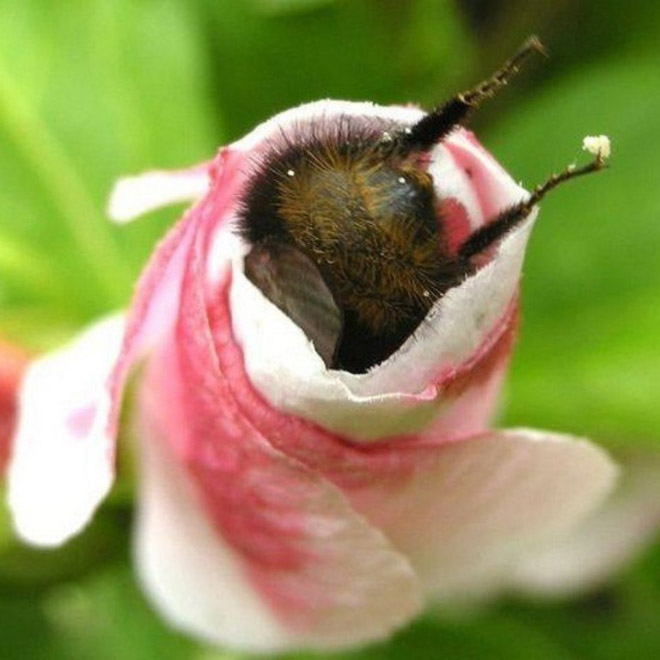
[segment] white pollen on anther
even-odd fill
[[[386,131],[382,133],[382,138],[381,138],[383,142],[390,142],[392,139],[392,137],[390,133]]]
[[[430,295],[430,291],[426,290],[424,290],[422,295],[426,298],[429,298],[431,294]]]
[[[286,173],[289,177],[291,177],[295,176],[295,171],[292,169],[288,169]]]
[[[407,126],[404,130],[404,132],[406,135],[410,135],[412,133],[412,129],[408,127]]]
[[[583,140],[582,145],[583,149],[594,155],[595,155],[604,160],[610,157],[611,151],[611,144],[609,138],[603,134],[598,136],[586,136]]]
[[[398,178],[398,182],[402,184],[404,184],[406,183],[406,179],[402,176]]]

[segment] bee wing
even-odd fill
[[[245,274],[256,287],[275,305],[300,327],[314,345],[317,352],[327,366],[331,368],[342,329],[342,315],[334,299],[319,270],[311,259],[295,248],[281,243],[266,242],[254,246],[245,259]]]

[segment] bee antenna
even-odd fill
[[[427,151],[458,125],[466,121],[470,113],[478,108],[482,102],[494,96],[496,92],[506,85],[513,76],[518,73],[523,63],[534,53],[540,53],[547,57],[547,52],[538,37],[533,35],[526,40],[514,55],[503,64],[496,72],[473,88],[458,94],[432,111],[411,127],[404,130],[399,145],[400,149],[404,154],[416,151]]]
[[[558,186],[572,179],[598,171],[606,167],[606,161],[610,154],[610,141],[605,135],[596,137],[586,137],[583,142],[583,148],[596,156],[591,162],[579,168],[571,164],[558,174],[554,174],[534,189],[528,198],[504,210],[494,219],[490,221],[475,232],[461,245],[458,251],[459,259],[469,260],[483,253],[528,217],[535,205],[539,203],[545,196],[549,192]]]

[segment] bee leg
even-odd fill
[[[424,151],[429,149],[452,130],[457,125],[465,121],[470,112],[478,108],[482,102],[491,97],[504,86],[508,83],[509,79],[519,71],[521,65],[529,56],[535,52],[545,53],[544,47],[536,36],[528,38],[518,51],[497,70],[494,74],[470,90],[460,93],[435,109],[410,128],[405,131],[401,147],[403,152]]]
[[[534,189],[528,198],[504,210],[494,219],[483,226],[471,235],[460,247],[458,251],[459,258],[469,260],[481,254],[493,245],[523,221],[531,212],[534,206],[542,200],[546,194],[561,184],[572,179],[601,170],[605,167],[605,157],[598,153],[592,162],[579,168],[569,166],[559,174],[554,174]]]

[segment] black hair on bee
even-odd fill
[[[527,217],[535,204],[552,188],[570,178],[598,169],[604,164],[600,158],[585,167],[568,169],[536,189],[529,199],[514,206],[468,237],[454,254],[449,250],[444,228],[442,205],[427,169],[429,151],[456,126],[464,122],[472,110],[502,87],[532,52],[543,50],[537,38],[531,38],[500,70],[472,90],[459,94],[411,126],[375,117],[345,116],[314,119],[281,135],[253,176],[239,216],[240,233],[253,246],[245,261],[246,276],[272,301],[305,331],[328,367],[360,374],[387,358],[413,333],[439,298],[475,271],[478,257]]]

